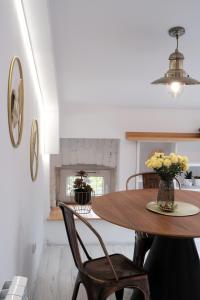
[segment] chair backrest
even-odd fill
[[[71,250],[74,260],[76,267],[81,271],[83,271],[83,265],[79,249],[79,244],[80,244],[88,260],[92,259],[86,249],[83,242],[80,237],[76,229],[76,227],[74,217],[75,216],[87,226],[95,235],[99,241],[100,244],[105,255],[116,280],[118,280],[118,277],[115,271],[107,251],[105,246],[101,237],[98,233],[83,217],[68,206],[65,204],[61,202],[59,202],[59,207],[61,208],[65,225],[66,230]]]
[[[75,264],[78,269],[81,269],[82,267],[82,262],[79,249],[77,233],[76,229],[75,224],[74,218],[72,210],[67,207],[62,203],[59,203],[59,207],[61,208],[65,225],[66,230],[68,238],[69,243],[74,260]]]
[[[151,188],[158,188],[159,184],[160,178],[155,172],[148,172],[144,173],[139,173],[132,175],[127,179],[126,184],[126,190],[130,189],[129,188],[129,184],[131,180],[135,180],[135,183],[138,177],[142,177],[142,181],[143,187],[144,189]]]
[[[136,185],[136,178],[140,176],[142,177],[143,190],[144,189],[154,188],[158,188],[160,180],[160,178],[158,174],[154,172],[145,172],[143,173],[139,173],[132,175],[127,179],[126,184],[126,190],[130,189],[129,188],[129,184],[132,179],[135,180],[135,187]],[[179,189],[181,188],[179,180],[175,177],[175,179],[177,183]]]

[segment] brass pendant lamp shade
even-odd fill
[[[169,29],[169,32],[168,32],[171,37],[175,37],[177,41],[177,46],[175,50],[169,57],[169,70],[165,73],[164,77],[162,77],[152,82],[152,84],[162,84],[169,85],[173,83],[174,82],[176,82],[182,85],[191,85],[200,84],[200,81],[197,80],[192,78],[187,74],[183,68],[183,62],[184,58],[183,53],[179,52],[178,45],[178,41],[179,37],[183,35],[185,33],[185,29],[183,27],[177,26],[179,27],[174,27]]]

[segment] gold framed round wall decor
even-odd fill
[[[21,141],[22,137],[23,128],[24,108],[24,90],[23,75],[22,66],[19,58],[18,57],[14,57],[11,62],[9,71],[8,86],[8,121],[10,137],[13,147],[18,147]]]
[[[33,120],[32,122],[30,140],[30,169],[32,181],[35,181],[37,177],[39,160],[39,135],[38,124],[37,120]]]

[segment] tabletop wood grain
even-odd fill
[[[95,213],[102,218],[110,222],[126,228],[149,233],[157,235],[175,237],[200,237],[200,213],[192,216],[176,217],[161,215],[150,211],[146,209],[146,204],[150,201],[155,201],[157,196],[157,190],[151,189],[145,189],[143,190],[135,190],[115,192],[104,195],[96,198],[92,204],[92,208]],[[193,204],[200,208],[200,193],[196,192],[180,190],[175,190],[175,201],[181,201]]]

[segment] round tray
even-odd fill
[[[169,216],[189,216],[197,214],[200,212],[200,209],[196,206],[192,204],[186,202],[176,201],[175,204],[175,208],[173,212],[162,211],[158,206],[156,202],[154,201],[150,201],[152,202],[148,202],[146,206],[147,209],[156,213]]]

